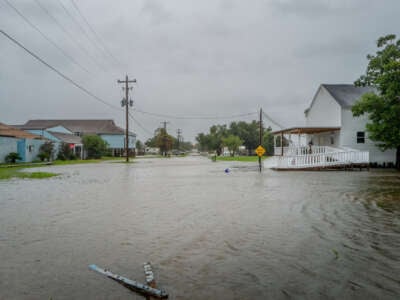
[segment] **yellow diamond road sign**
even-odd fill
[[[257,147],[255,151],[256,153],[259,157],[263,156],[263,154],[264,154],[266,150],[265,150],[261,145]]]

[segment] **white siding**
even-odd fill
[[[377,147],[375,146],[375,142],[370,140],[366,131],[365,127],[368,120],[368,116],[364,115],[360,117],[354,117],[350,109],[342,109],[342,124],[340,136],[340,147],[347,147],[359,150],[364,150],[370,152],[370,162],[372,163],[376,162],[380,164],[390,162],[395,163],[395,158],[396,150],[387,150],[383,152]],[[357,132],[365,132],[365,144],[357,143]]]
[[[320,87],[317,93],[314,98],[312,105],[306,115],[306,126],[313,127],[340,127],[341,123],[341,110],[340,106],[329,93],[324,87]]]

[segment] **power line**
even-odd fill
[[[2,30],[0,28],[0,33],[2,34],[15,44],[21,48],[40,62],[56,73],[60,76],[85,93],[96,100],[110,107],[111,108],[121,111],[121,109],[111,104],[97,96],[67,76],[45,61],[37,55],[30,50],[28,49],[15,39],[8,34]]]
[[[284,127],[271,118],[271,117],[264,112],[264,110],[262,110],[262,114],[270,121],[274,124],[278,126],[279,128],[283,129]]]
[[[137,125],[143,130],[150,135],[153,135],[153,133],[149,130],[144,127],[138,120],[134,118],[132,114],[129,111],[129,115],[130,117],[135,123]]]
[[[45,39],[61,52],[65,57],[67,57],[70,61],[83,70],[88,73],[90,73],[89,71],[78,62],[71,56],[67,53],[50,38],[45,34],[34,24],[23,14],[13,5],[7,0],[4,0],[8,6],[14,10],[22,19],[34,29],[41,34],[44,39]]]
[[[189,119],[193,120],[200,119],[208,120],[219,119],[229,119],[257,114],[257,112],[254,112],[241,114],[226,116],[177,116],[162,114],[149,112],[138,109],[134,110],[140,113],[154,116],[162,118],[175,119]]]
[[[34,0],[37,5],[45,12],[60,29],[69,37],[72,42],[90,58],[97,67],[104,71],[106,71],[103,66],[100,65],[96,60],[88,51],[78,40],[74,39],[73,35],[50,13],[49,10],[40,3],[39,0]]]
[[[87,25],[104,49],[109,56],[114,59],[114,61],[118,64],[120,64],[119,60],[110,52],[100,37],[88,21],[86,17],[83,14],[74,0],[70,0],[73,5],[81,17]]]
[[[98,50],[103,54],[104,50],[98,46],[98,45],[95,40],[94,40],[91,38],[83,27],[77,20],[70,12],[62,2],[63,1],[59,0],[58,1],[62,8],[65,12],[71,19],[79,28],[80,30],[89,42]]]

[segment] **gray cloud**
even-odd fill
[[[388,33],[399,33],[400,21],[397,15],[400,3],[394,0],[385,0],[378,2],[356,0],[350,1],[305,0],[301,1],[288,0],[218,1],[139,0],[135,1],[75,1],[98,33],[106,47],[122,63],[116,64],[112,58],[92,45],[56,1],[40,0],[44,4],[106,70],[102,70],[78,47],[31,1],[12,1],[16,6],[69,54],[90,70],[90,74],[85,73],[68,60],[31,28],[1,1],[0,4],[0,27],[66,74],[107,101],[118,106],[123,94],[116,81],[127,74],[138,79],[133,95],[137,108],[145,111],[177,116],[198,115],[233,115],[255,111],[261,107],[283,124],[289,126],[303,123],[303,110],[308,106],[320,83],[341,83],[352,82],[365,70],[367,53],[373,53],[375,40],[381,35]],[[123,111],[111,109],[92,99],[62,79],[0,36],[0,121],[10,124],[24,122],[31,118],[113,118],[121,126],[125,125]],[[169,119],[172,133],[178,128],[182,129],[186,140],[193,140],[197,133],[208,130],[209,126],[216,123],[228,123],[232,120],[214,120],[208,121]],[[145,140],[164,119],[149,116],[133,111],[134,116],[147,130],[134,125],[140,139]],[[68,9],[85,25],[68,0],[61,0]],[[245,118],[250,121],[256,115]]]

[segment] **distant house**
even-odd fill
[[[31,162],[34,160],[38,159],[37,156],[39,153],[40,146],[46,142],[47,140],[40,136],[32,134],[16,128],[0,123],[0,162],[5,162],[5,158],[9,153],[13,152],[18,153],[21,158],[20,162]]]
[[[70,131],[63,126],[59,126],[44,128],[31,127],[23,125],[14,125],[14,127],[18,128],[25,131],[45,138],[53,142],[54,146],[53,156],[52,159],[56,159],[59,150],[62,144],[67,144],[75,155],[79,158],[83,159],[84,157],[83,145],[82,144],[81,137],[75,135]]]
[[[92,120],[82,119],[78,120],[58,119],[52,120],[30,120],[19,127],[25,130],[32,132],[42,131],[62,133],[67,134],[72,134],[78,137],[81,137],[85,135],[98,135],[106,142],[113,156],[123,156],[125,149],[125,130],[117,126],[116,125],[113,120],[105,119],[98,119]],[[129,149],[132,151],[135,147],[136,135],[130,131],[129,136]]]
[[[362,95],[368,92],[375,92],[371,87],[359,87],[349,84],[322,84],[318,89],[309,106],[305,111],[306,126],[286,128],[273,132],[275,139],[275,153],[278,157],[274,161],[275,167],[287,169],[298,168],[339,166],[349,164],[362,164],[375,163],[379,165],[390,165],[395,163],[395,150],[382,151],[370,140],[366,131],[366,125],[369,116],[354,117],[352,113],[351,108]],[[285,141],[289,144],[284,145],[281,141]]]

